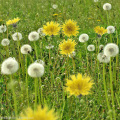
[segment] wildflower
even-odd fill
[[[32,110],[30,107],[25,110],[23,110],[25,111],[21,113],[20,118],[16,119],[19,120],[27,120],[27,118],[33,120],[57,120],[57,117],[54,112],[52,108],[52,110],[49,110],[47,107],[41,108],[41,106],[38,106],[36,110]]]
[[[10,41],[6,38],[2,40],[1,43],[3,46],[8,46],[10,43]]]
[[[104,53],[105,55],[110,57],[114,57],[119,53],[119,49],[117,45],[113,43],[108,43],[104,48]]]
[[[99,22],[102,20],[97,20]]]
[[[58,14],[53,14],[53,16],[58,16]]]
[[[102,52],[98,54],[97,57],[98,60],[103,63],[109,63],[110,61],[110,57],[103,54],[105,53]]]
[[[30,45],[26,44],[22,46],[21,49],[21,53],[23,54],[27,54],[31,52],[32,52],[32,47]]]
[[[115,32],[115,27],[113,26],[108,26],[107,29],[107,33],[110,34]]]
[[[79,26],[77,26],[77,22],[74,21],[70,19],[66,21],[65,24],[62,25],[62,29],[64,34],[69,37],[73,35],[74,36],[76,36],[77,32],[78,34]]]
[[[63,40],[60,44],[59,47],[61,51],[61,54],[69,55],[75,50],[75,46],[76,44],[74,40],[72,42],[72,39],[68,39],[67,41]]]
[[[52,22],[47,22],[46,25],[43,26],[43,33],[47,34],[45,35],[51,35],[49,36],[53,35],[57,35],[59,33],[60,29],[59,24],[55,22],[51,21]]]
[[[57,9],[58,5],[54,4],[52,5],[53,9]]]
[[[42,64],[34,62],[34,63],[31,64],[28,68],[28,72],[29,76],[34,77],[41,77],[44,73],[44,66]]]
[[[87,49],[89,50],[87,51],[94,51],[95,50],[95,46],[93,45],[88,45]]]
[[[54,45],[48,44],[50,45],[46,46],[46,49],[50,49],[54,48]]]
[[[6,25],[5,26],[4,24],[0,26],[0,33],[2,33],[6,31],[7,30]]]
[[[103,9],[106,10],[110,10],[112,8],[111,4],[107,3],[106,2],[103,6]]]
[[[8,25],[11,25],[16,26],[16,23],[20,20],[17,16],[17,18],[14,18],[13,20],[9,20],[5,23]]]
[[[41,35],[39,36],[45,36],[45,33],[43,33],[43,28],[39,28],[37,32]]]
[[[4,20],[0,19],[0,22]]]
[[[4,61],[3,62],[1,66],[1,73],[4,74],[8,74],[6,75],[12,74],[16,72],[17,72],[17,71],[19,67],[18,63],[15,59],[15,58],[10,57],[8,58]]]
[[[81,42],[85,42],[88,41],[89,37],[87,34],[81,34],[79,37],[79,41]]]
[[[18,32],[17,32],[13,34],[12,37],[14,41],[17,41],[22,39],[22,34]]]
[[[105,28],[98,26],[94,28],[94,30],[97,34],[101,36],[106,33],[107,33],[107,29],[103,29]]]
[[[88,76],[82,76],[82,74],[78,73],[78,75],[77,76],[73,75],[71,77],[72,80],[67,80],[66,87],[66,92],[67,90],[70,94],[71,95],[79,96],[80,95],[88,95],[90,91],[90,89],[91,89],[93,84],[94,84],[90,77]]]
[[[28,38],[30,41],[37,41],[39,38],[39,33],[35,32],[37,31],[31,31],[33,32],[29,33]]]

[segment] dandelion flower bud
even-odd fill
[[[32,47],[30,45],[26,44],[22,46],[21,49],[21,53],[23,54],[27,54],[31,52],[32,52]]]
[[[117,45],[113,43],[108,43],[104,48],[104,53],[105,55],[110,57],[114,57],[119,53],[119,49]]]
[[[29,33],[28,38],[30,41],[37,41],[39,38],[39,33],[35,32],[37,31],[32,31],[34,32]]]
[[[53,9],[55,9],[59,6],[55,4],[54,4],[52,5]]]
[[[88,41],[89,37],[87,34],[81,34],[79,37],[79,41],[81,42],[85,42]]]
[[[112,8],[111,4],[107,3],[106,2],[103,6],[103,9],[106,10],[110,10]]]
[[[39,36],[45,36],[45,33],[43,33],[43,28],[39,28],[37,32],[41,35]]]
[[[115,27],[113,26],[108,26],[107,29],[107,33],[110,34],[115,32]]]
[[[8,74],[6,75],[12,74],[16,72],[17,72],[17,71],[19,67],[18,62],[15,60],[16,59],[11,57],[9,58],[4,61],[3,62],[1,66],[1,73],[4,74]]]
[[[103,54],[105,53],[99,53],[97,56],[97,58],[100,62],[105,63],[109,63],[110,61],[110,57],[105,55]]]
[[[2,33],[6,31],[7,29],[6,25],[1,25],[0,28],[0,33]]]
[[[88,45],[87,49],[89,50],[87,51],[94,51],[95,50],[95,46],[93,45]]]
[[[18,32],[17,32],[13,34],[12,37],[14,41],[17,41],[22,39],[22,34]]]
[[[10,43],[10,41],[6,38],[1,41],[2,46],[8,46]]]
[[[28,68],[28,72],[29,76],[34,77],[41,77],[44,73],[44,66],[42,64],[38,63],[34,62],[36,63],[32,63]]]

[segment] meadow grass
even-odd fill
[[[0,20],[1,18],[0,24],[6,23],[10,19],[18,17],[21,18],[17,25],[17,28],[13,28],[12,26],[8,26],[8,31],[0,35],[0,39],[7,38],[10,40],[10,45],[7,47],[3,47],[0,43],[0,65],[7,57],[15,57],[19,63],[20,69],[14,74],[10,76],[1,74],[0,79],[0,117],[19,116],[20,112],[29,106],[33,108],[38,104],[42,106],[47,105],[55,110],[58,114],[59,120],[103,120],[107,119],[114,120],[119,120],[120,116],[120,91],[119,87],[120,83],[120,75],[119,73],[120,69],[119,65],[120,63],[120,59],[119,54],[115,57],[111,59],[110,63],[106,64],[100,63],[97,59],[97,55],[99,52],[98,46],[101,44],[105,45],[111,42],[116,43],[120,48],[120,34],[119,36],[120,28],[120,21],[119,17],[120,9],[120,0],[100,0],[96,3],[92,0],[33,0],[0,0]],[[67,19],[72,19],[76,21],[80,28],[78,35],[71,38],[77,42],[75,49],[76,54],[75,58],[67,58],[66,56],[62,56],[59,51],[59,44],[62,40],[67,38],[62,34],[55,36],[51,39],[49,36],[41,37],[38,41],[34,42],[30,42],[28,39],[28,34],[32,31],[36,31],[45,24],[50,21],[56,21],[62,25]],[[94,84],[90,94],[86,96],[82,96],[80,99],[74,96],[70,96],[65,90],[66,79],[71,77],[69,76],[78,73],[86,74],[91,76],[95,84]],[[38,59],[42,59],[45,63],[45,71],[44,75],[40,78],[36,78],[34,79],[27,75],[27,67]],[[95,32],[94,31],[94,27],[101,26],[105,28],[110,25],[116,26],[116,32],[110,35],[108,34],[103,35],[99,42]],[[25,44],[31,45],[34,51],[26,56],[20,53],[20,47]],[[23,38],[20,42],[13,41],[11,35],[17,31],[22,33]],[[89,40],[85,43],[80,43],[78,40],[81,33],[85,33],[89,35]],[[112,9],[109,11],[104,11],[102,7],[104,3],[108,3],[112,4]],[[92,44],[96,45],[96,50],[92,52],[87,51],[87,45]],[[53,49],[46,49],[46,46],[50,43],[55,46]],[[57,4],[58,8],[53,10],[52,4]],[[52,16],[56,13],[59,16]]]

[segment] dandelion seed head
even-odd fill
[[[14,41],[17,41],[22,39],[22,34],[18,32],[17,32],[13,34],[12,37]]]
[[[36,63],[32,63],[28,68],[28,72],[29,76],[34,77],[42,77],[42,76],[44,73],[44,66],[42,64],[38,63],[34,62]]]
[[[110,57],[114,57],[119,53],[119,49],[117,45],[114,43],[108,43],[104,48],[104,53],[105,55]]]
[[[94,2],[98,2],[100,0],[94,0]]]
[[[89,40],[89,36],[88,35],[84,33],[85,34],[81,34],[79,37],[79,41],[81,42],[85,42]]]
[[[0,28],[0,33],[2,33],[6,31],[7,29],[6,25],[1,25]]]
[[[112,7],[110,3],[106,3],[103,5],[103,9],[106,10],[110,10]]]
[[[39,28],[37,32],[41,35],[39,36],[45,36],[47,34],[43,33],[43,28]]]
[[[87,51],[94,51],[95,50],[95,46],[93,45],[88,45],[87,49],[89,50]]]
[[[74,52],[73,50],[72,54],[69,55],[70,58],[74,58],[76,54],[75,50]]]
[[[100,45],[99,48],[99,50],[103,50],[104,46],[105,45]]]
[[[4,61],[3,62],[1,66],[1,73],[4,74],[8,74],[6,75],[12,74],[16,72],[17,72],[17,71],[19,67],[18,63],[14,58],[10,57]]]
[[[52,5],[53,9],[57,9],[58,5],[54,4]]]
[[[44,66],[45,66],[45,62],[42,60],[39,59],[34,62],[39,63],[43,65]]]
[[[48,44],[50,45],[46,46],[46,49],[50,49],[54,48],[54,45]]]
[[[28,38],[30,41],[37,41],[39,38],[39,33],[35,31],[31,31],[33,32],[29,33]]]
[[[103,54],[105,53],[102,52],[97,55],[97,59],[102,63],[109,63],[110,61],[110,57]]]
[[[6,38],[1,41],[2,46],[8,46],[10,43],[10,41]]]
[[[110,34],[115,32],[115,27],[113,26],[108,26],[107,29],[107,33]]]
[[[21,49],[21,53],[23,54],[27,54],[31,52],[32,52],[32,47],[30,45],[26,44],[22,46]]]

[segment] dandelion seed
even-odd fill
[[[17,32],[13,34],[12,37],[14,41],[17,41],[22,39],[22,34],[18,32]]]
[[[79,41],[81,42],[85,42],[88,41],[89,37],[87,34],[81,34],[79,37]]]
[[[2,46],[8,46],[10,43],[10,41],[6,38],[1,41]]]
[[[87,51],[94,51],[95,50],[95,46],[93,45],[88,45],[87,49],[89,50]]]
[[[25,118],[28,119],[26,118],[33,120],[57,120],[58,117],[57,116],[54,112],[53,109],[49,110],[46,106],[43,108],[40,107],[42,106],[38,106],[36,110],[33,111],[30,107],[25,110],[23,110],[25,111],[21,113],[20,118],[16,119],[19,120],[25,120]]]
[[[32,52],[32,47],[30,45],[26,44],[22,46],[21,49],[21,53],[23,54],[27,54],[31,52]]]
[[[37,41],[39,38],[39,33],[35,32],[37,31],[31,31],[33,32],[29,33],[28,38],[30,41]]]
[[[60,50],[61,54],[69,55],[75,50],[75,46],[76,44],[74,40],[68,39],[67,41],[63,40],[60,44],[59,47],[61,51]]]
[[[52,5],[53,9],[57,9],[58,5],[54,4]]]
[[[82,74],[78,73],[78,75],[77,76],[73,75],[71,77],[72,80],[69,80],[68,78],[66,85],[66,92],[67,90],[70,94],[71,95],[79,96],[80,95],[88,95],[90,91],[90,89],[91,89],[93,84],[94,84],[90,77],[88,76],[82,76]]]
[[[4,61],[3,62],[1,66],[1,73],[4,74],[8,74],[6,75],[12,74],[16,72],[17,72],[17,71],[19,67],[18,63],[15,59],[15,58],[10,57]]]
[[[102,52],[98,54],[97,57],[98,60],[103,63],[109,63],[110,61],[110,57],[103,54],[105,53]]]
[[[43,33],[47,34],[45,35],[51,35],[49,36],[56,35],[59,33],[60,29],[60,25],[58,23],[51,21],[52,22],[47,22],[46,25],[43,25]]]
[[[46,46],[46,49],[50,49],[54,48],[54,45],[48,44],[50,45]]]
[[[108,26],[107,29],[107,33],[110,34],[115,32],[115,27],[113,26]]]
[[[110,10],[112,8],[111,4],[107,3],[106,2],[103,6],[103,9],[106,10]]]
[[[105,55],[110,57],[114,57],[119,53],[119,49],[117,45],[113,43],[108,43],[104,48],[104,53]]]
[[[65,24],[62,25],[62,29],[64,34],[69,37],[73,35],[74,36],[76,36],[78,32],[79,28],[79,26],[77,26],[77,22],[74,21],[70,19],[66,21]]]
[[[28,68],[28,72],[29,76],[34,77],[41,77],[44,73],[44,66],[42,64],[38,63],[34,62],[36,63],[32,63]]]
[[[7,29],[6,25],[1,25],[0,28],[0,33],[2,33],[6,31]]]
[[[41,35],[39,36],[45,36],[45,33],[43,33],[43,28],[39,28],[37,32]]]

